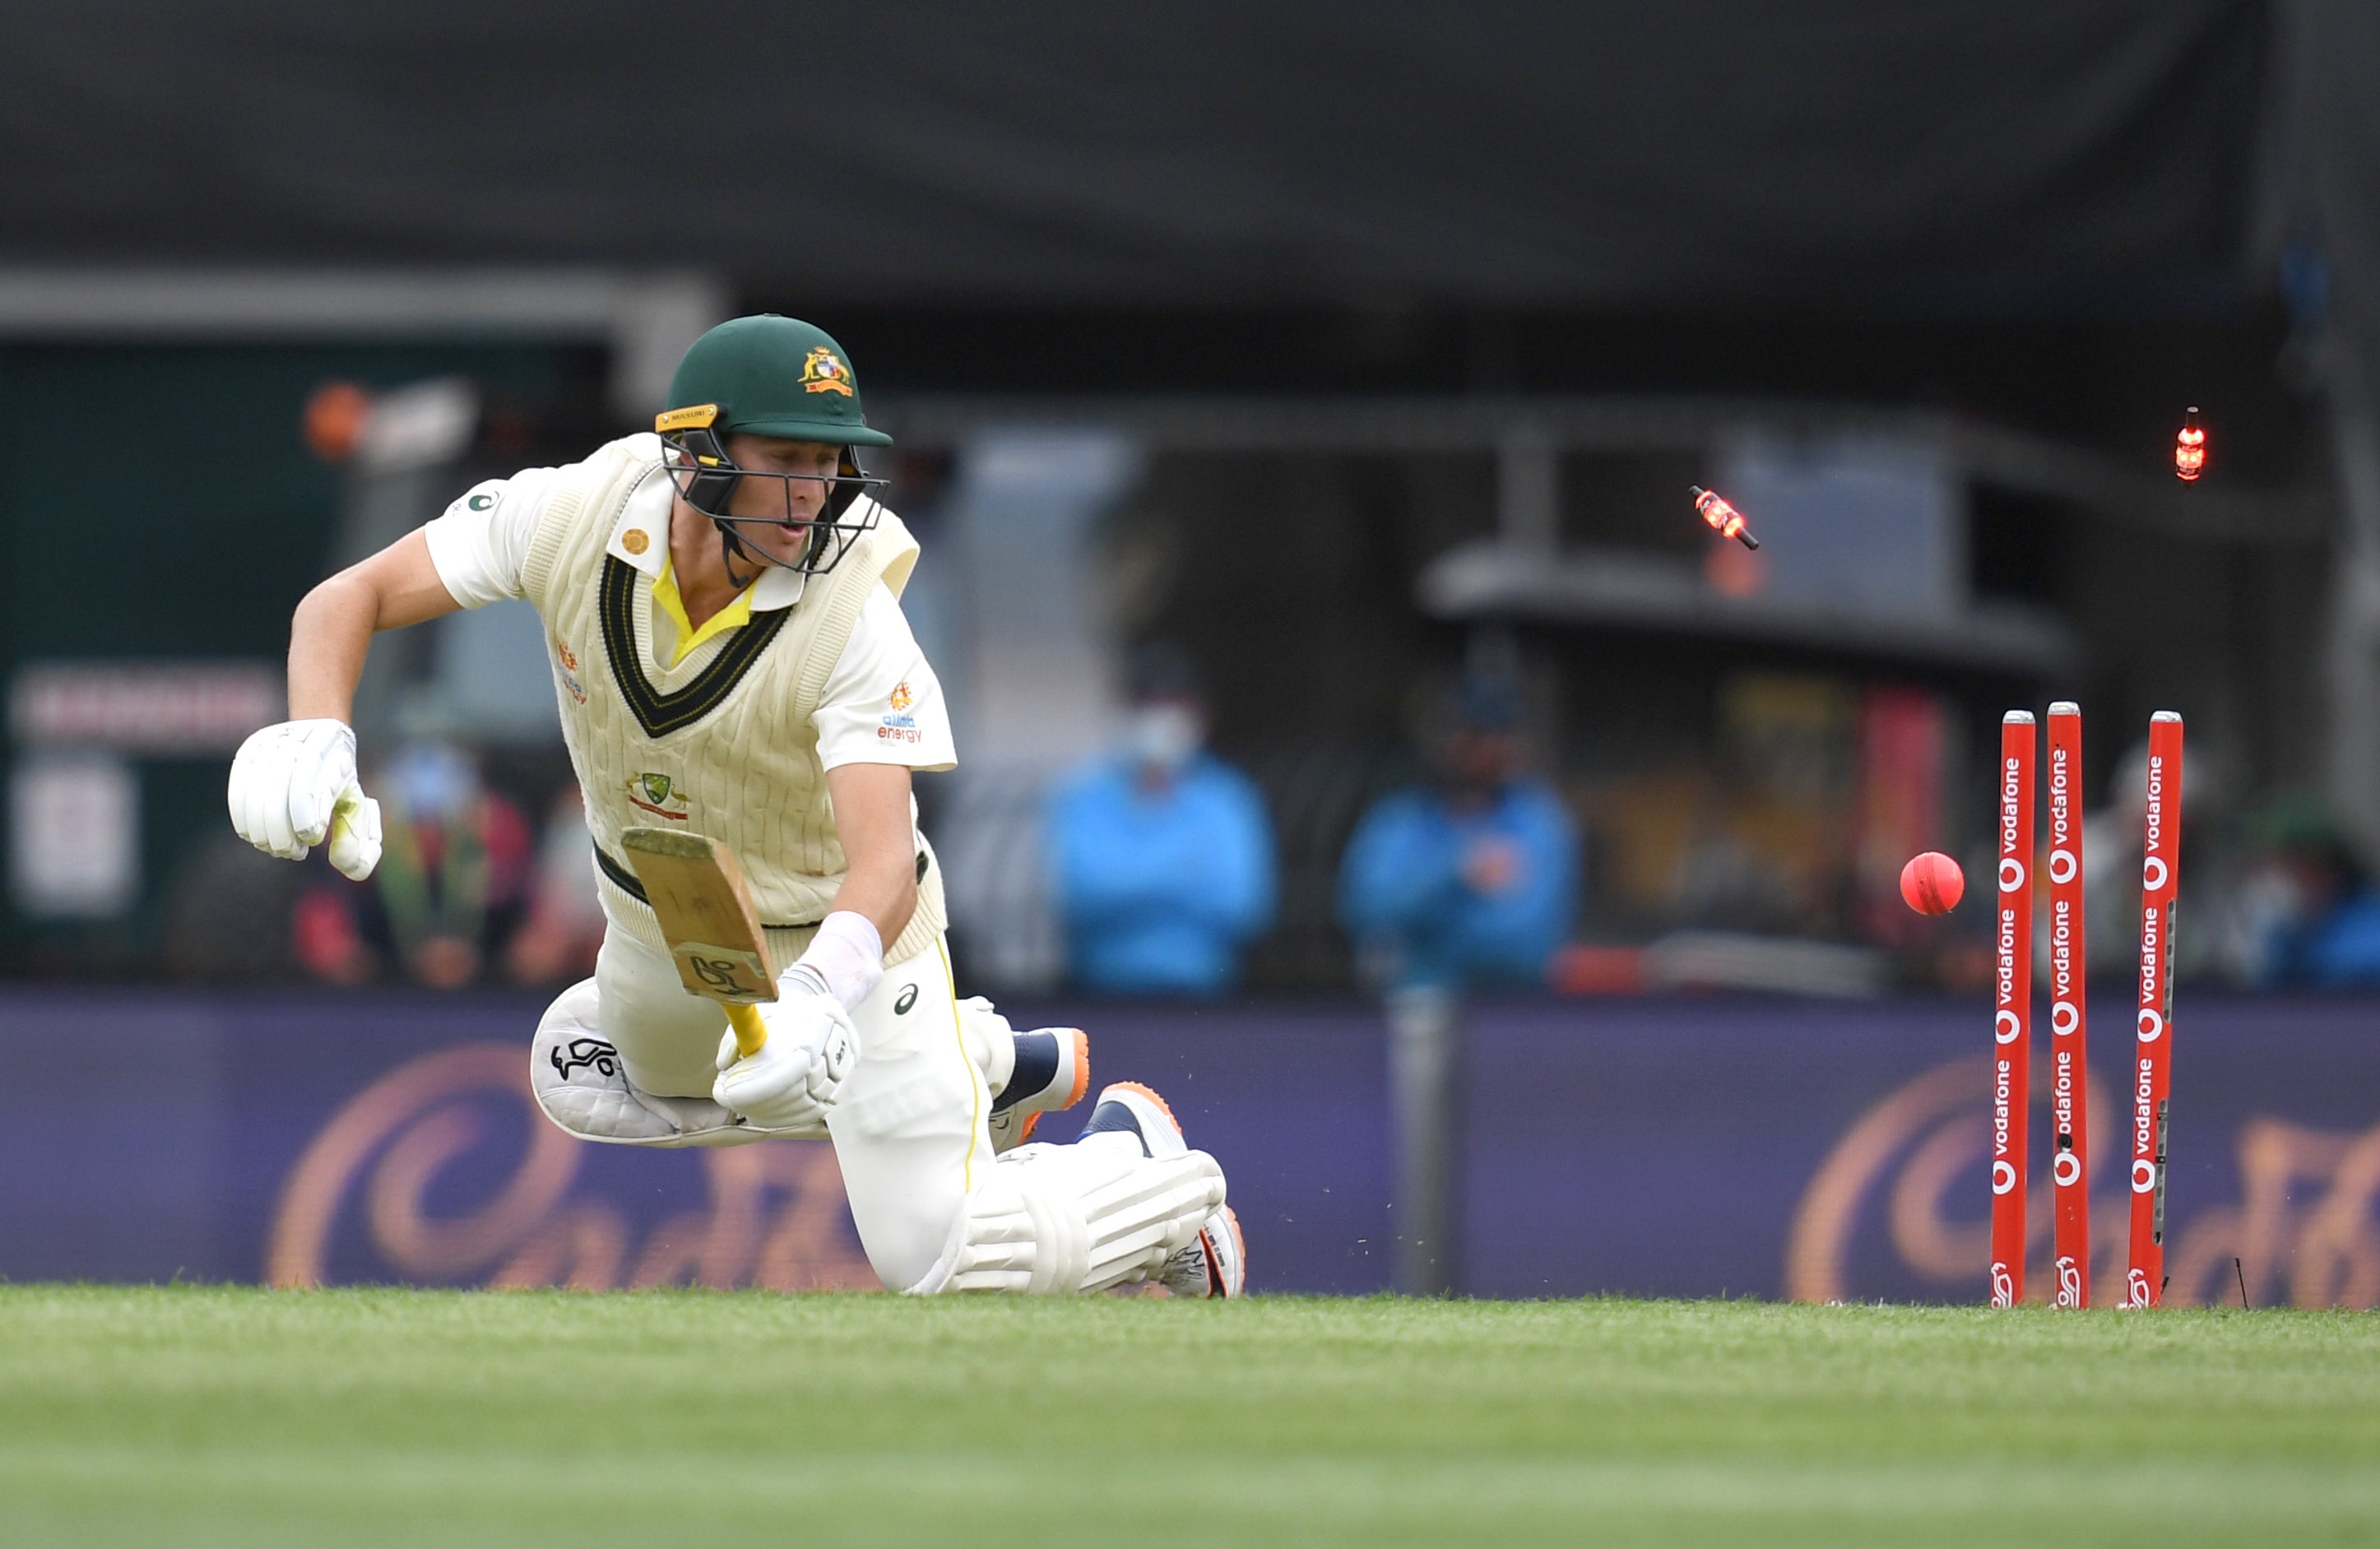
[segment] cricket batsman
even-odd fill
[[[350,705],[372,635],[504,599],[527,599],[541,616],[566,742],[584,796],[606,929],[594,976],[565,991],[545,1012],[530,1046],[531,1091],[552,1121],[589,1142],[666,1146],[831,1136],[863,1250],[886,1287],[917,1293],[1002,1289],[1075,1294],[1154,1278],[1178,1295],[1232,1296],[1244,1287],[1244,1249],[1216,1160],[1188,1145],[1161,1099],[1132,1083],[1109,1086],[1075,1144],[1028,1144],[1033,1119],[1082,1095],[1088,1052],[1072,1029],[1015,1034],[986,1001],[957,998],[949,965],[940,865],[917,826],[911,771],[952,768],[956,756],[941,691],[898,605],[920,551],[860,461],[892,438],[866,423],[856,375],[837,341],[806,321],[768,314],[722,323],[688,349],[653,432],[613,441],[582,462],[480,484],[422,528],[314,587],[295,611],[288,668],[290,720],[249,737],[231,766],[227,801],[237,831],[268,853],[300,860],[318,843],[346,877],[369,877],[380,855],[379,807],[359,787]],[[758,1052],[741,1056],[720,1003],[688,995],[620,840],[636,826],[699,833],[722,841],[740,862],[781,976],[778,999],[757,1008],[768,1035]]]

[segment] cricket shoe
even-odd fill
[[[995,1095],[988,1125],[995,1154],[1004,1153],[1030,1140],[1041,1114],[1071,1107],[1087,1093],[1090,1069],[1087,1034],[1075,1028],[1050,1028],[1013,1034],[1014,1055],[1009,1074]]]
[[[1210,1213],[1191,1242],[1170,1257],[1155,1279],[1173,1297],[1230,1299],[1245,1293],[1246,1254],[1244,1238],[1235,1214],[1227,1203]],[[1098,1132],[1128,1132],[1137,1137],[1145,1154],[1156,1158],[1184,1156],[1189,1149],[1181,1125],[1165,1101],[1154,1090],[1135,1082],[1121,1082],[1105,1087],[1083,1132],[1086,1137]]]

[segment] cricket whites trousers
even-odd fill
[[[876,990],[851,1013],[864,1052],[860,1065],[844,1083],[826,1120],[861,1244],[880,1279],[894,1289],[911,1287],[932,1267],[966,1198],[993,1161],[987,1123],[991,1099],[980,1067],[962,1031],[946,948],[938,937],[930,948],[888,966]],[[629,1080],[644,1092],[668,1097],[710,1098],[726,1019],[718,1003],[688,994],[668,952],[613,914],[606,897],[608,925],[595,973],[600,1035],[617,1049]],[[809,932],[771,930],[771,961],[793,962]]]

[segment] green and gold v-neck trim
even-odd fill
[[[636,619],[638,570],[615,556],[605,556],[601,583],[599,614],[601,633],[614,681],[634,717],[649,737],[658,738],[698,722],[721,706],[779,635],[793,610],[779,609],[759,613],[726,635],[718,655],[682,688],[668,693],[657,688],[647,676],[637,642]]]

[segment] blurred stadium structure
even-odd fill
[[[1330,906],[1341,849],[1368,802],[1410,777],[1417,692],[1483,654],[1516,668],[1534,745],[1588,836],[1581,942],[1554,977],[1575,992],[1719,986],[1861,996],[1979,980],[1980,938],[1900,912],[1890,879],[1911,851],[1980,843],[1988,809],[1973,754],[2006,705],[2075,696],[2107,727],[2183,709],[2211,817],[2194,821],[2184,962],[2216,974],[2243,920],[2241,816],[2279,793],[2316,792],[2355,845],[2380,853],[2380,133],[2368,114],[2380,18],[2346,0],[2016,0],[1991,12],[1830,4],[1523,6],[1483,17],[1339,1],[1138,14],[1063,0],[1028,9],[716,7],[683,22],[613,3],[488,10],[442,2],[349,18],[280,0],[222,7],[103,2],[0,19],[0,514],[11,524],[8,872],[0,974],[75,980],[283,978],[300,874],[244,851],[223,821],[223,764],[244,732],[275,715],[289,608],[321,575],[431,516],[476,479],[569,458],[646,419],[683,345],[721,316],[764,308],[820,318],[848,344],[897,452],[893,500],[928,545],[907,611],[952,692],[965,764],[922,791],[951,879],[957,951],[978,985],[1041,995],[1063,977],[1033,827],[1048,780],[1108,740],[1122,656],[1152,637],[1184,641],[1212,692],[1215,744],[1264,789],[1281,849],[1281,921],[1248,964],[1261,995],[1345,994],[1354,981]],[[535,621],[506,605],[382,642],[357,713],[367,753],[420,735],[475,745],[492,784],[541,814],[566,780]],[[1726,490],[1764,536],[1758,555],[1710,543],[1683,496],[1693,482]],[[2168,448],[2185,404],[2211,426],[2207,478],[2174,481]],[[2092,751],[2092,803],[2119,813],[2121,747]]]

